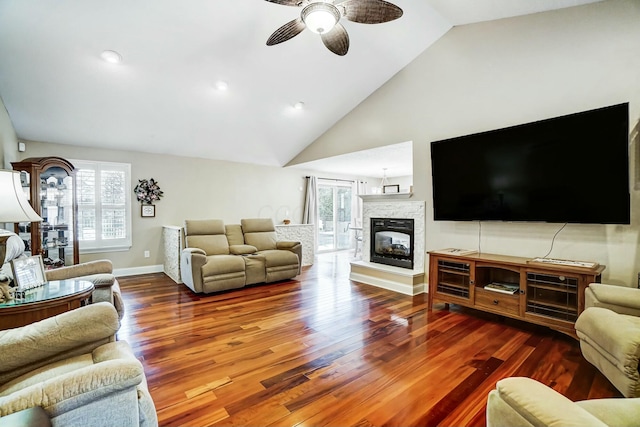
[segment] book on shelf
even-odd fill
[[[484,289],[495,292],[498,292],[508,294],[516,294],[519,290],[519,285],[515,284],[507,283],[494,282],[484,286]]]

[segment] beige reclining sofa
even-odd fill
[[[271,218],[256,218],[254,219],[242,219],[241,224],[225,225],[221,219],[195,220],[185,220],[185,247],[181,255],[181,268],[183,282],[195,293],[213,293],[260,283],[269,283],[292,278],[300,273],[302,248],[301,242],[277,241],[275,227]]]

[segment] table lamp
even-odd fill
[[[0,169],[0,223],[35,222],[39,222],[43,220],[33,209],[29,203],[21,185],[20,177],[20,173],[15,171]],[[6,242],[13,234],[4,229],[0,229],[0,265],[5,262],[6,250]]]

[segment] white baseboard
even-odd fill
[[[135,275],[147,274],[163,272],[165,267],[162,265],[153,265],[151,266],[147,266],[127,268],[115,269],[114,270],[113,274],[117,277]]]

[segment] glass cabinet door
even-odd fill
[[[45,267],[59,267],[74,264],[73,260],[74,256],[73,249],[73,223],[73,179],[62,167],[51,167],[40,174],[40,194],[41,216],[43,220],[40,227],[41,237],[41,252]]]
[[[16,231],[22,238],[25,244],[27,254],[34,255],[41,255],[46,268],[55,268],[79,263],[77,232],[77,204],[75,192],[75,170],[73,165],[65,159],[57,157],[38,157],[25,159],[18,162],[12,162],[13,169],[21,172],[21,179],[23,187],[34,210],[43,218],[43,222],[21,223],[16,226]]]

